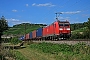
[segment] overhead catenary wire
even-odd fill
[[[44,17],[47,17],[45,16],[50,15],[46,18],[49,18],[51,15],[52,11],[48,11],[50,12],[49,13],[45,13]],[[64,4],[63,2],[63,6],[67,5],[65,4],[67,3],[71,0],[66,1]],[[53,10],[53,11],[59,9],[57,8]],[[45,18],[40,19],[43,20],[45,20]],[[61,6],[61,8],[62,8],[62,7]]]
[[[62,12],[64,9],[66,13],[67,11],[71,11],[72,9],[70,10],[69,8],[73,8],[73,11],[74,11],[74,6],[76,6],[76,4],[77,4],[83,0],[77,0],[77,1],[74,1],[74,2],[72,1],[73,3],[71,5],[65,8],[64,7],[67,6],[67,4],[69,4],[70,1],[72,0],[69,0],[63,3],[62,7],[59,8],[59,7],[57,7],[51,10],[49,10],[49,12],[44,14],[44,17],[41,18],[41,20],[45,21],[44,20],[48,20],[50,16],[50,18],[53,11],[55,14],[56,12]],[[72,15],[75,15],[75,14],[69,14],[68,17],[72,16]],[[77,11],[80,11],[80,9],[75,9],[75,11],[77,10]],[[69,18],[64,18],[64,21],[65,19],[69,19]],[[58,11],[60,9],[60,11]],[[55,11],[57,11],[55,12]],[[51,8],[52,8],[52,7]],[[53,20],[52,20],[53,21]]]
[[[65,9],[65,10],[68,9],[68,8],[73,6],[79,2],[81,0],[76,1],[73,5],[72,5],[66,8]],[[66,4],[71,0],[66,1],[63,5],[64,6],[68,5]],[[52,11],[55,11],[59,9],[60,8],[57,8]],[[51,11],[47,14],[48,16],[51,12]],[[44,18],[46,16],[45,14]],[[62,6],[61,9],[63,8]],[[48,17],[50,17],[49,15]]]
[[[66,13],[61,13],[64,14],[68,14],[68,12],[67,11],[69,11],[69,8],[73,7],[73,6],[79,2],[81,1],[79,0],[77,1],[68,7],[67,7],[63,10],[67,10],[66,12]],[[69,14],[73,14],[71,15],[77,14],[75,13],[69,12]],[[62,12],[63,12],[63,11],[62,10]]]

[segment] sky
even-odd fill
[[[61,22],[62,21],[68,20],[71,24],[74,23],[80,23],[87,22],[89,17],[90,17],[90,0],[0,0],[0,17],[4,16],[7,21],[8,21],[8,25],[11,26],[18,24],[25,23],[31,23],[40,24],[38,23],[48,24],[48,25],[54,22],[55,20],[56,22],[56,14],[54,13],[63,13],[59,15],[58,14],[58,18]]]

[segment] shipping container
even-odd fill
[[[33,31],[32,32],[32,38],[36,38],[36,30],[35,30]]]
[[[45,28],[44,26],[42,35],[44,38],[45,34]]]
[[[36,37],[39,38],[37,37],[42,37],[43,29],[44,28],[40,28],[36,30]]]
[[[32,39],[32,33],[31,31],[29,37],[30,35],[30,39]]]
[[[26,40],[30,39],[29,34],[29,33],[25,35]]]

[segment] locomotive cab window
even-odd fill
[[[69,26],[69,24],[64,24],[64,26]]]
[[[61,24],[60,22],[59,26],[63,26],[62,22]]]
[[[69,23],[62,22],[64,23],[59,23],[59,26],[64,26],[62,27],[66,26],[69,26]]]

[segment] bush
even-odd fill
[[[90,31],[88,30],[84,31],[83,35],[84,33],[84,38],[89,39],[90,39]]]
[[[17,44],[21,42],[22,41],[17,38],[12,38],[10,42],[13,44]]]
[[[70,38],[71,39],[84,39],[84,35],[79,33],[73,33]]]
[[[45,53],[58,54],[56,53],[63,52],[67,52],[65,53],[69,52],[75,54],[89,54],[90,52],[90,46],[87,46],[87,45],[83,43],[79,43],[74,45],[63,44],[59,44],[45,43],[41,43],[37,44],[32,44],[31,43],[30,48],[37,49],[38,49],[44,52]]]
[[[3,60],[1,59],[6,60],[4,56],[0,55],[0,60]]]

